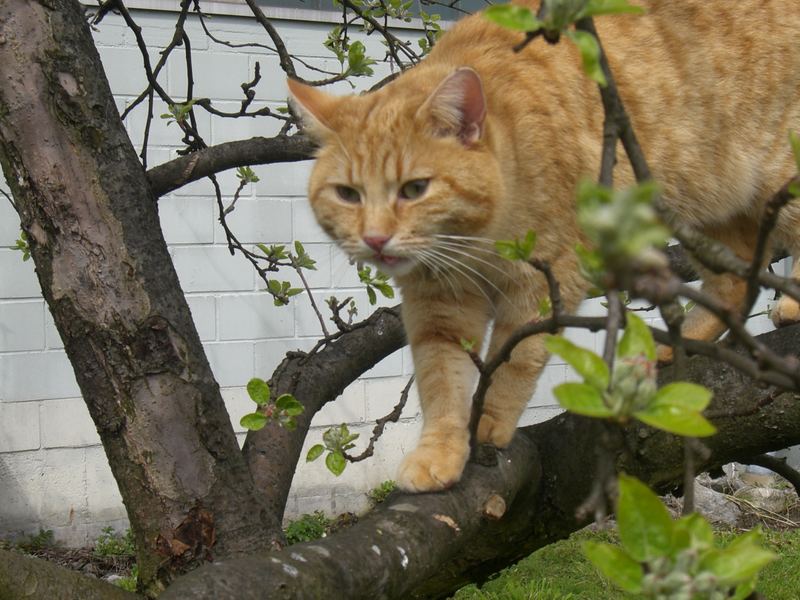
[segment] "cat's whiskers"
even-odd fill
[[[415,255],[419,262],[426,266],[435,279],[439,281],[443,280],[446,282],[453,293],[454,300],[459,299],[459,294],[451,276],[447,272],[440,264],[438,264],[435,258],[430,256],[421,248]]]
[[[484,264],[493,269],[505,277],[510,277],[508,270],[501,269],[500,267],[493,263],[478,256],[476,256],[469,250],[474,250],[467,246],[462,246],[446,242],[439,242],[434,246],[441,249],[446,252],[453,252]],[[496,257],[499,256],[495,253],[491,253]]]
[[[510,304],[512,303],[506,294],[495,284],[478,270],[465,263],[465,262],[440,250],[433,248],[429,248],[428,252],[438,257],[440,261],[454,268],[467,277],[481,290],[489,300],[489,296],[484,292],[482,285],[467,274],[464,270],[465,269],[485,282],[489,287],[493,289],[505,299]]]
[[[450,241],[436,240],[434,245],[454,248],[458,248],[470,252],[478,252],[488,256],[497,258],[499,256],[495,249],[490,249],[476,246],[470,243],[466,242]]]
[[[444,267],[443,273],[449,270],[455,271],[464,279],[474,286],[484,297],[492,308],[495,308],[494,300],[488,295],[479,282],[474,279],[469,273],[453,262],[453,258],[434,251],[430,248],[426,250],[421,250],[429,259],[434,261],[438,265]]]
[[[465,241],[478,242],[488,244],[494,247],[496,241],[490,238],[473,236],[468,236],[449,234],[433,234],[432,238],[433,237],[441,239],[445,239],[461,241]]]

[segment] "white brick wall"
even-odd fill
[[[41,527],[53,529],[59,538],[78,545],[94,538],[103,524],[123,525],[126,514],[51,316],[42,301],[32,262],[22,262],[20,252],[11,249],[19,234],[18,219],[8,202],[0,198],[0,515],[0,536]],[[311,348],[321,329],[307,298],[299,295],[289,307],[275,307],[247,260],[229,254],[210,183],[201,180],[174,192],[158,203],[162,225],[184,291],[240,440],[239,417],[253,408],[243,387],[252,376],[268,378],[287,350]],[[354,269],[315,222],[304,196],[311,162],[253,167],[260,181],[246,187],[228,221],[243,244],[302,242],[317,264],[317,270],[306,274],[320,308],[330,295],[355,298],[361,318],[372,312]],[[414,446],[419,424],[419,399],[414,388],[401,423],[389,425],[371,460],[349,466],[338,480],[326,471],[321,460],[307,466],[302,460],[287,509],[287,515],[319,509],[334,513],[366,506],[364,491],[391,477],[402,454]],[[275,58],[258,49],[232,49],[209,42],[192,17],[187,28],[193,45],[197,96],[209,96],[221,110],[235,109],[241,97],[240,83],[251,80],[256,60],[261,64],[263,79],[257,90],[257,106],[285,106],[286,88]],[[391,411],[413,368],[408,348],[393,354],[344,391],[342,398],[316,415],[306,447],[319,442],[325,427],[345,422],[360,435],[359,450],[369,438],[374,420]],[[126,107],[144,87],[140,59],[132,35],[117,16],[108,15],[95,35],[119,107]],[[318,66],[337,67],[321,45],[329,25],[278,21],[277,25],[289,48]],[[280,124],[270,119],[218,121],[198,109],[199,128],[209,144],[276,133]],[[550,387],[573,376],[565,365],[554,358],[546,368],[523,422],[537,422],[557,413]],[[179,128],[156,117],[150,131],[149,167],[175,157],[181,138]],[[171,40],[173,13],[135,12],[150,45],[151,60],[158,60],[158,49]],[[218,36],[236,42],[263,40],[263,31],[250,20],[217,15],[210,23]],[[177,99],[185,93],[185,62],[177,50],[159,79]],[[129,114],[125,122],[136,148],[142,143],[146,102]],[[217,176],[227,205],[239,183],[233,170]],[[598,350],[603,339],[578,331],[567,334],[575,341]],[[363,40],[375,56],[384,54],[376,35]],[[299,284],[296,274],[287,271],[275,277]],[[603,311],[596,299],[585,306],[583,312]],[[166,107],[156,101],[155,115],[166,112]],[[389,72],[385,65],[376,66],[378,76]],[[346,84],[338,85],[338,92],[350,91]],[[358,90],[371,84],[359,79]],[[381,306],[395,303],[381,298]]]

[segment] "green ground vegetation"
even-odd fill
[[[587,529],[574,534],[569,538],[539,550],[515,565],[504,570],[480,588],[474,585],[465,586],[453,596],[454,600],[628,600],[634,597],[618,590],[601,576],[580,550],[583,541],[618,542],[614,531],[594,531]],[[800,529],[765,529],[763,533],[766,547],[780,554],[780,559],[769,565],[762,571],[757,588],[763,596],[772,600],[797,600],[800,587]],[[716,532],[724,545],[743,531]]]

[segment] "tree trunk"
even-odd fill
[[[155,201],[141,166],[123,128],[81,8],[76,0],[0,0],[0,160],[30,245],[37,275],[119,486],[136,538],[140,572],[151,593],[163,588],[174,576],[212,557],[226,557],[266,547],[280,536],[280,521],[264,509],[237,444],[219,390],[206,359],[161,234]]]

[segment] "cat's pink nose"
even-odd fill
[[[380,253],[391,238],[391,236],[375,235],[377,236],[363,236],[363,240],[365,244],[375,251]]]

